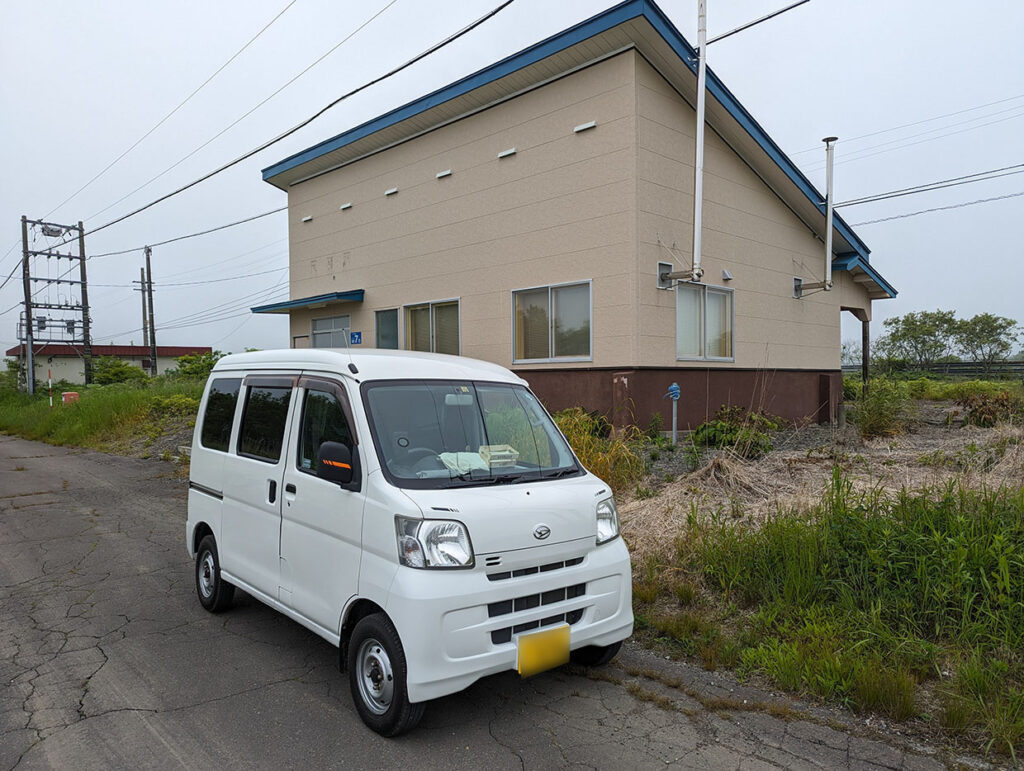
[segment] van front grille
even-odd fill
[[[548,605],[583,596],[586,592],[586,583],[574,585],[550,590],[535,594],[528,595],[488,604],[488,617],[491,618],[512,613],[532,609],[544,605]]]
[[[508,571],[486,574],[489,581],[498,581],[553,571],[566,567],[570,567],[581,564],[584,558],[581,556],[572,559],[550,563],[538,566],[534,566]],[[486,563],[491,566],[490,557]]]
[[[566,613],[549,616],[537,621],[528,622],[495,630],[490,633],[492,644],[498,645],[510,642],[514,634],[566,622],[571,626],[577,623],[583,616],[583,609],[578,609]]]

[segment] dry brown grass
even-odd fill
[[[685,533],[689,518],[735,517],[755,526],[780,509],[806,511],[819,501],[837,464],[858,491],[879,488],[889,491],[935,485],[956,478],[964,485],[973,488],[1024,485],[1024,427],[1001,424],[989,429],[949,423],[952,403],[920,403],[920,420],[912,433],[862,442],[853,427],[806,426],[781,432],[775,438],[776,449],[757,461],[747,461],[726,452],[714,453],[700,468],[660,487],[650,479],[658,494],[643,499],[626,495],[619,504],[623,535],[629,545],[636,565],[645,565],[650,558],[665,556],[673,547],[677,537]]]

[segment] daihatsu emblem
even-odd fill
[[[534,528],[533,533],[534,537],[539,540],[544,540],[549,536],[551,531],[549,527],[543,524],[540,524]]]

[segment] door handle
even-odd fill
[[[296,487],[293,483],[289,483],[285,485],[285,492],[287,493],[296,494]]]
[[[269,480],[269,502],[273,504],[276,500],[277,490],[277,482],[273,480]]]

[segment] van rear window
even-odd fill
[[[200,439],[202,447],[228,452],[230,436],[238,394],[242,379],[236,378],[229,379],[215,379],[211,385],[203,418]]]
[[[239,454],[275,463],[280,459],[291,394],[291,387],[261,386],[251,386],[249,390],[240,430],[238,450]]]

